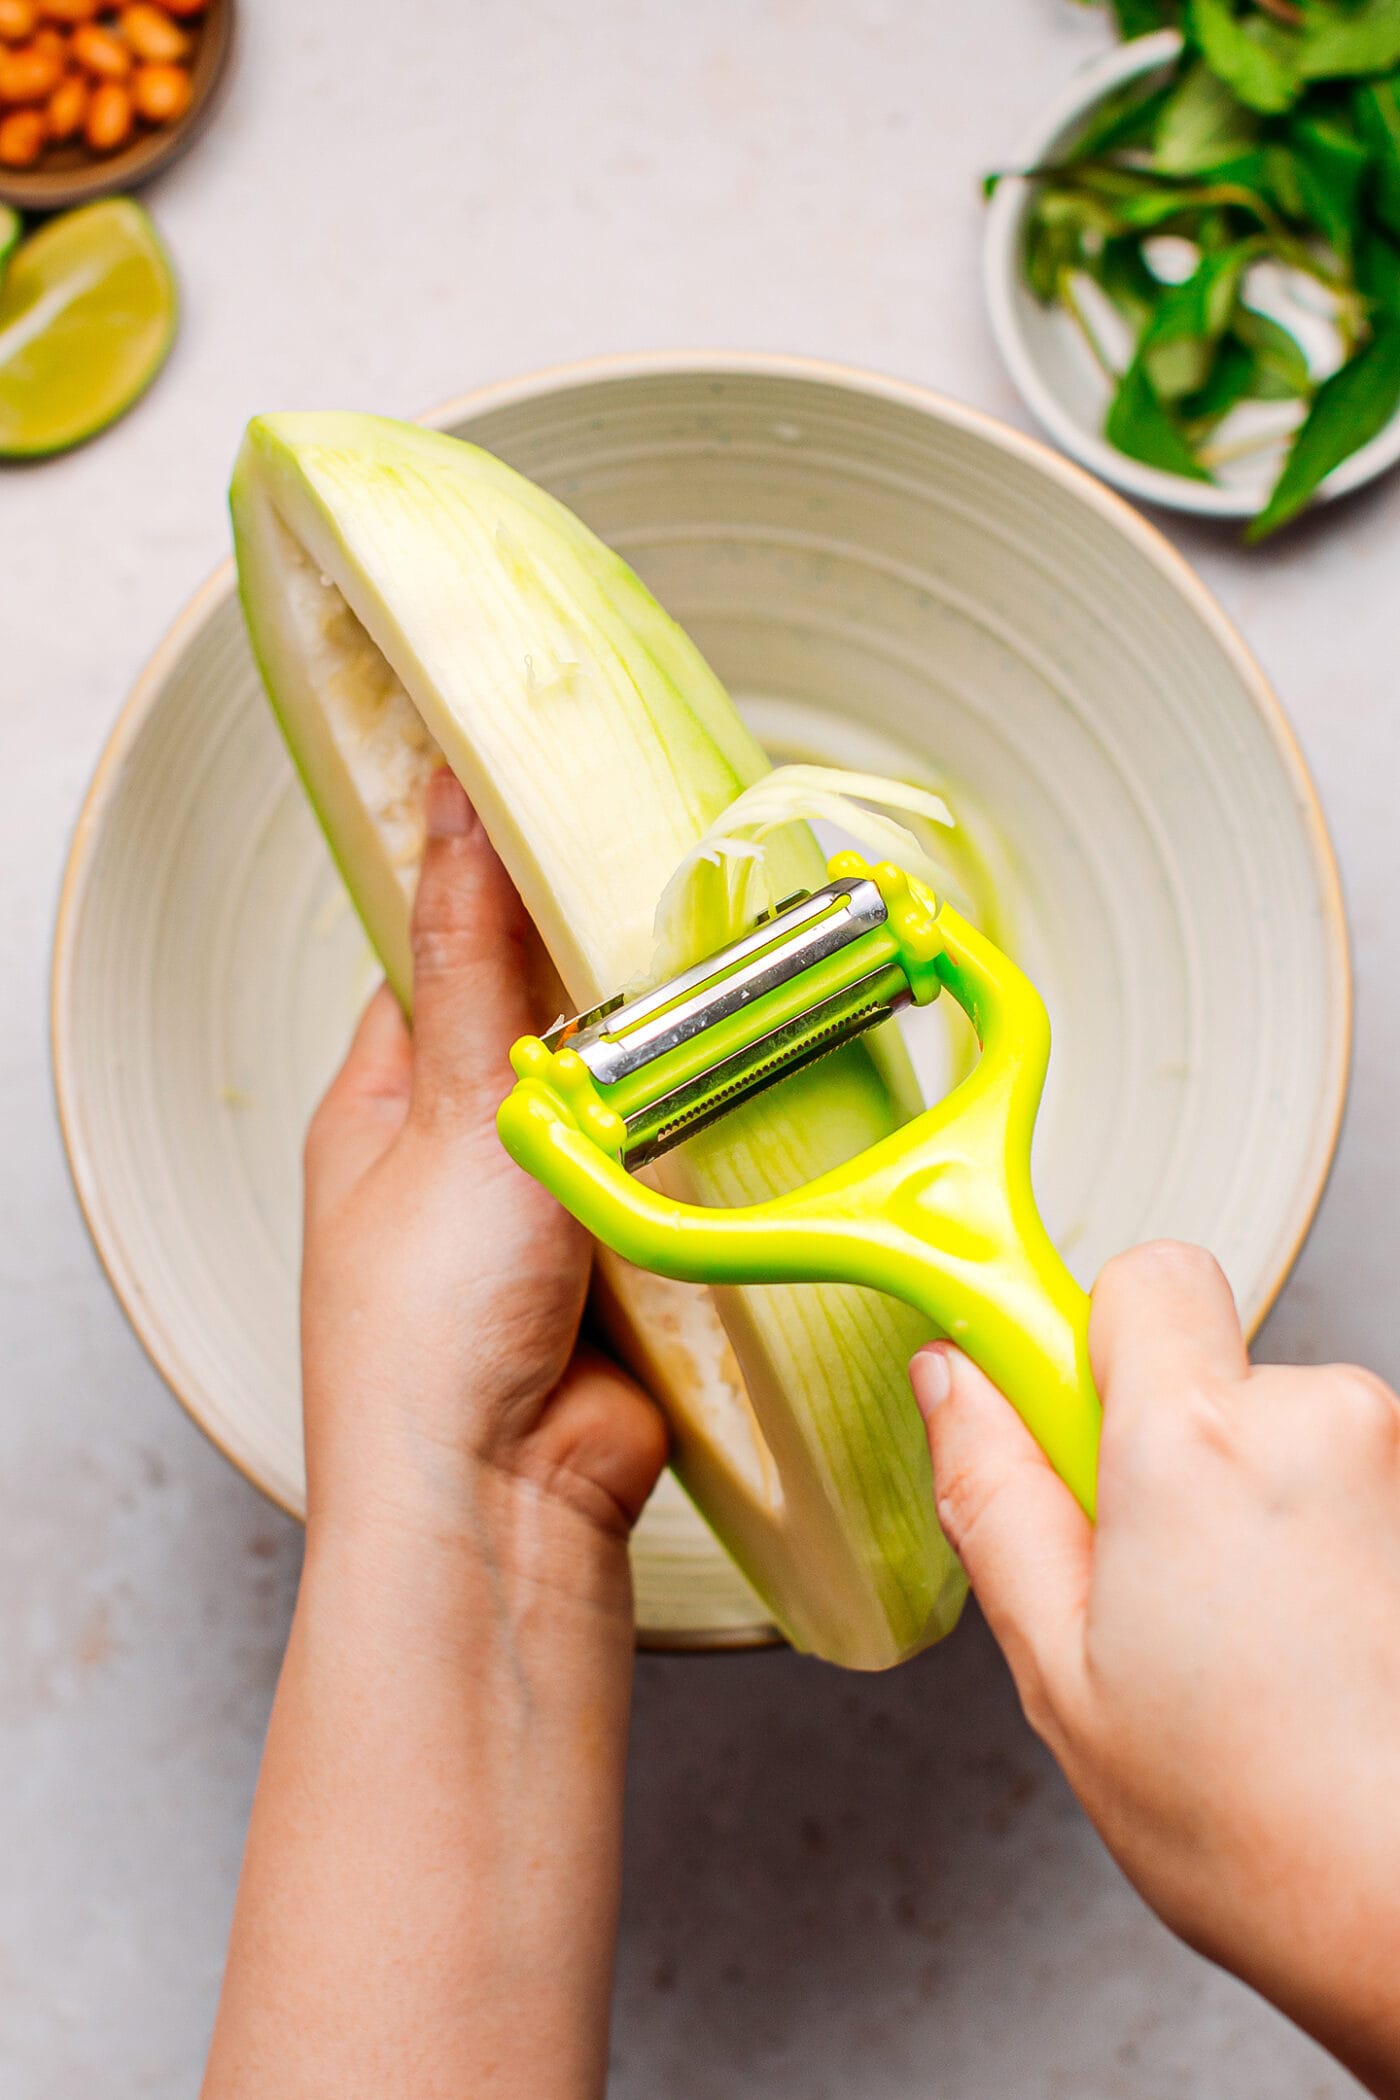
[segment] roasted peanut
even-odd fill
[[[88,81],[81,74],[71,73],[62,80],[47,104],[46,113],[47,136],[51,142],[58,143],[74,138],[82,131],[87,113],[91,92]]]
[[[115,81],[124,80],[131,71],[133,61],[131,51],[123,41],[98,24],[85,24],[75,30],[70,41],[71,56],[78,64],[98,78]]]
[[[125,84],[110,80],[100,83],[93,92],[86,116],[84,134],[89,147],[96,152],[111,152],[125,144],[131,134],[134,120],[132,99]]]
[[[204,13],[209,0],[161,0],[166,12],[180,19],[191,19]]]
[[[0,0],[0,40],[13,43],[24,42],[32,36],[37,19],[37,11],[33,0]]]
[[[68,56],[67,35],[50,25],[38,27],[31,43],[31,48],[49,54],[66,68]]]
[[[0,48],[0,104],[29,104],[47,101],[62,77],[63,61],[48,50],[30,45]]]
[[[102,0],[38,0],[40,15],[49,20],[69,26],[93,20],[100,12]]]
[[[133,76],[132,91],[137,113],[148,122],[158,124],[174,122],[186,112],[192,98],[192,87],[189,72],[180,65],[140,65]]]
[[[189,50],[189,38],[161,7],[138,0],[138,4],[129,5],[123,9],[117,24],[117,31],[139,60],[151,63],[168,64],[183,59]]]
[[[0,165],[13,168],[24,168],[32,165],[39,157],[45,142],[45,120],[42,111],[32,108],[14,109],[0,120]]]

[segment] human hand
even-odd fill
[[[508,1046],[528,1028],[524,913],[459,784],[444,770],[428,789],[428,836],[413,921],[415,1008],[412,1036],[387,987],[371,1001],[345,1063],[316,1113],[307,1142],[302,1321],[309,1530],[343,1520],[358,1531],[385,1523],[475,1539],[568,1587],[602,1538],[616,1559],[665,1458],[665,1430],[654,1406],[612,1362],[577,1338],[590,1272],[591,1243],[580,1227],[503,1153],[493,1115],[510,1082]]]
[[[455,780],[440,774],[429,789],[428,838],[414,919],[415,1020],[412,1038],[390,994],[377,995],[313,1123],[306,1154],[303,1346],[308,1551],[260,1776],[204,2092],[207,2100],[413,2094],[575,2100],[604,2093],[634,1630],[625,1538],[664,1460],[665,1432],[652,1402],[604,1356],[577,1341],[591,1259],[586,1235],[504,1155],[493,1128],[512,1039],[527,1028],[523,912]]]
[[[940,1517],[1009,1663],[1028,1719],[1050,1748],[1115,1858],[1149,1903],[1190,1944],[1251,1983],[1346,2062],[1380,2096],[1400,2092],[1400,1401],[1374,1376],[1353,1368],[1251,1368],[1229,1288],[1213,1259],[1199,1250],[1162,1243],[1124,1256],[1107,1266],[1094,1292],[1090,1351],[1104,1407],[1097,1527],[1091,1527],[1006,1402],[962,1354],[941,1342],[918,1354],[911,1375],[929,1430]]]

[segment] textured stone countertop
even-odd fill
[[[0,982],[5,983],[0,1203],[0,2093],[4,2100],[187,2100],[197,2086],[258,1750],[294,1593],[300,1538],[190,1427],[144,1359],[102,1280],[67,1183],[50,1097],[45,1010],[48,947],[63,853],[81,792],[130,680],[174,611],[228,546],[222,491],[243,420],[260,408],[337,405],[410,413],[481,381],[595,351],[686,345],[805,350],[919,379],[1022,424],[980,310],[978,173],[1010,149],[1034,108],[1108,39],[1103,19],[1064,0],[416,0],[247,0],[235,76],[217,125],[148,195],[184,279],[185,322],[171,365],[143,407],[67,460],[0,476]],[[1332,2100],[1352,2086],[1250,1995],[1176,1946],[1127,1890],[1024,1725],[990,1640],[971,1616],[945,1649],[882,1681],[852,1679],[782,1654],[640,1663],[612,2090],[619,2100]],[[1316,774],[1342,856],[1359,965],[1359,1032],[1352,1108],[1331,1193],[1263,1344],[1275,1355],[1359,1358],[1400,1375],[1394,1287],[1400,1146],[1392,1072],[1400,1025],[1400,921],[1395,917],[1399,476],[1271,551],[1245,555],[1224,534],[1167,523],[1271,670]]]

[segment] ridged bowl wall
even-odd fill
[[[433,420],[498,452],[572,505],[629,559],[694,635],[775,749],[946,776],[995,829],[1005,923],[1050,1004],[1056,1043],[1036,1162],[1043,1207],[1072,1265],[1086,1281],[1113,1250],[1159,1233],[1206,1241],[1225,1263],[1250,1326],[1262,1318],[1305,1234],[1329,1167],[1345,1089],[1350,1025],[1347,945],[1332,856],[1312,786],[1269,686],[1209,596],[1154,529],[1074,466],[991,420],[912,387],[793,359],[650,357],[570,368],[466,397]],[[178,1396],[231,1459],[289,1511],[302,1506],[296,1307],[300,1142],[310,1107],[340,1056],[374,971],[262,697],[227,567],[180,616],[122,713],[80,816],[62,902],[53,985],[58,1097],[77,1188],[103,1262],[142,1342]],[[635,1549],[640,1639],[654,1644],[739,1645],[769,1637],[762,1609],[670,1481],[642,1522]]]

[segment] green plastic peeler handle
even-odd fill
[[[794,1192],[729,1211],[679,1203],[635,1180],[620,1163],[622,1127],[577,1054],[524,1037],[511,1053],[518,1080],[498,1112],[498,1132],[512,1158],[545,1185],[596,1237],[636,1265],[677,1279],[715,1284],[841,1281],[880,1289],[913,1305],[968,1354],[1009,1398],[1047,1458],[1089,1516],[1093,1517],[1101,1412],[1088,1357],[1088,1297],[1067,1270],[1040,1219],[1031,1182],[1031,1140],[1048,1064],[1051,1031],[1043,1001],[1024,973],[949,906],[928,898],[943,945],[935,963],[940,981],[968,1014],[982,1047],[978,1064],[952,1093],[870,1149]],[[832,872],[850,873],[854,856],[842,856]]]

